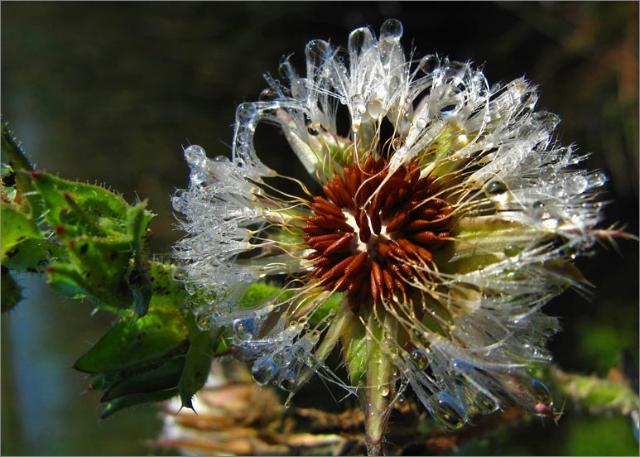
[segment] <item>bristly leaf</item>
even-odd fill
[[[58,247],[51,241],[44,239],[36,225],[23,213],[14,208],[3,203],[1,209],[0,217],[2,238],[1,243],[1,257],[2,265],[15,270],[33,272],[42,270],[52,257],[60,255]]]
[[[94,347],[77,361],[74,366],[77,370],[95,374],[124,369],[133,365],[161,357],[184,344],[188,337],[188,329],[184,318],[177,309],[169,307],[152,307],[145,316],[124,319],[115,325],[98,341]]]
[[[100,400],[103,402],[107,402],[123,396],[173,388],[177,386],[185,366],[185,357],[181,355],[171,358],[159,366],[132,375],[112,384],[105,384],[104,388],[108,388]]]
[[[32,176],[36,189],[41,196],[46,210],[45,219],[54,230],[55,234],[66,245],[70,259],[56,262],[49,269],[49,280],[53,287],[73,297],[87,297],[97,306],[107,310],[132,307],[142,316],[147,310],[151,295],[151,283],[146,268],[143,241],[153,214],[146,210],[144,201],[131,207],[118,195],[98,186],[73,182],[45,174],[33,172]]]
[[[191,400],[192,396],[204,386],[209,373],[213,355],[213,343],[217,341],[220,332],[218,331],[212,336],[210,331],[199,331],[194,328],[191,335],[189,349],[186,355],[186,360],[184,367],[178,386],[181,401],[183,406],[193,409]]]

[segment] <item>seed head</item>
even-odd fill
[[[471,65],[432,55],[408,61],[400,44],[402,26],[397,20],[386,21],[377,39],[368,27],[351,32],[346,53],[319,39],[306,45],[306,76],[299,76],[286,59],[280,67],[284,82],[267,75],[268,88],[257,102],[243,103],[237,108],[232,158],[208,158],[198,145],[184,150],[191,170],[191,186],[174,197],[174,208],[184,215],[182,226],[188,235],[175,246],[190,290],[211,297],[207,305],[196,308],[202,326],[227,325],[235,330],[235,344],[250,362],[255,379],[295,391],[313,372],[354,392],[357,388],[356,338],[372,340],[392,367],[390,372],[366,363],[363,370],[388,376],[379,387],[382,397],[409,387],[435,418],[454,428],[466,423],[472,414],[495,411],[507,402],[517,402],[537,414],[548,414],[552,404],[547,390],[527,372],[533,364],[550,362],[544,341],[558,329],[556,319],[542,314],[540,307],[571,285],[585,291],[584,282],[571,261],[612,231],[597,229],[601,208],[596,191],[606,180],[600,172],[586,172],[576,167],[583,157],[553,141],[557,116],[536,110],[537,89],[522,77],[507,84],[490,86],[482,72]],[[260,161],[252,138],[259,123],[275,124],[282,130],[292,150],[322,190],[314,194],[301,182],[299,196],[290,195],[275,187],[271,178],[280,175]],[[239,305],[240,298],[255,283],[278,285],[281,291],[250,308]],[[341,342],[352,379],[346,383],[324,363],[332,349]],[[341,112],[345,113],[349,126],[339,129]]]

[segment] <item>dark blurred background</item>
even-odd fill
[[[158,216],[152,226],[154,252],[169,255],[171,243],[179,237],[169,203],[170,193],[186,184],[188,175],[180,146],[200,143],[212,155],[228,153],[235,107],[241,101],[254,100],[264,86],[263,72],[276,73],[279,58],[292,52],[301,72],[304,43],[313,38],[328,38],[335,44],[345,44],[349,31],[363,24],[378,28],[387,16],[399,18],[405,25],[404,49],[417,48],[417,55],[435,53],[482,64],[491,82],[507,81],[524,74],[541,86],[540,107],[562,116],[559,139],[591,154],[586,167],[603,169],[609,176],[607,222],[622,222],[630,233],[638,234],[638,2],[458,3],[12,3],[2,2],[2,112],[39,168],[70,178],[106,184],[131,200],[147,198]],[[109,323],[107,316],[90,316],[90,306],[60,298],[48,290],[37,277],[24,276],[27,299],[2,319],[2,454],[150,454],[144,443],[160,430],[155,407],[143,406],[99,423],[96,394],[82,394],[88,381],[70,366],[103,333]],[[625,349],[638,370],[638,243],[620,241],[618,250],[602,248],[596,257],[579,260],[586,277],[596,285],[591,301],[569,291],[547,306],[547,312],[561,317],[564,329],[551,343],[557,361],[564,369],[606,376]],[[461,454],[635,454],[639,451],[626,418],[590,417],[568,409],[558,426],[538,421],[512,429],[509,434],[490,436],[460,450]],[[282,172],[299,173],[283,140],[267,127],[258,139],[265,161]]]

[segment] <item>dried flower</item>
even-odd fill
[[[434,417],[455,428],[469,421],[471,414],[492,412],[513,401],[538,414],[553,414],[547,388],[528,374],[530,365],[552,360],[544,348],[545,340],[559,328],[556,319],[540,313],[541,306],[570,286],[584,289],[585,281],[570,261],[590,249],[598,238],[617,234],[614,230],[596,230],[601,208],[596,191],[606,181],[602,173],[584,171],[574,167],[585,157],[554,143],[555,115],[534,110],[537,100],[536,88],[522,78],[503,85],[490,86],[482,72],[471,65],[429,55],[418,60],[407,60],[400,44],[402,25],[392,18],[383,24],[377,40],[369,28],[355,29],[348,38],[348,59],[322,39],[309,42],[306,48],[306,77],[298,76],[287,59],[280,65],[285,84],[267,75],[269,87],[258,102],[243,103],[237,108],[232,158],[208,159],[200,146],[189,146],[184,152],[191,169],[191,186],[174,197],[174,208],[185,216],[182,225],[187,235],[175,248],[191,290],[209,293],[208,305],[197,308],[202,325],[228,325],[234,329],[235,344],[253,364],[254,378],[295,391],[314,372],[357,393],[367,391],[367,415],[373,453],[380,438],[389,404],[408,386]],[[279,190],[271,178],[282,177],[258,159],[252,138],[260,122],[279,125],[294,153],[322,188],[314,193],[301,183],[298,197]],[[281,284],[282,291],[248,309],[237,304],[251,283]],[[340,340],[351,380],[347,386],[324,361]],[[344,111],[349,126],[340,128]]]

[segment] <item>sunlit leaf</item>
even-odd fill
[[[144,316],[125,319],[115,325],[83,356],[73,365],[77,370],[90,373],[101,373],[123,369],[139,363],[161,357],[185,343],[188,336],[188,330],[185,320],[177,309],[169,307],[154,307]]]

